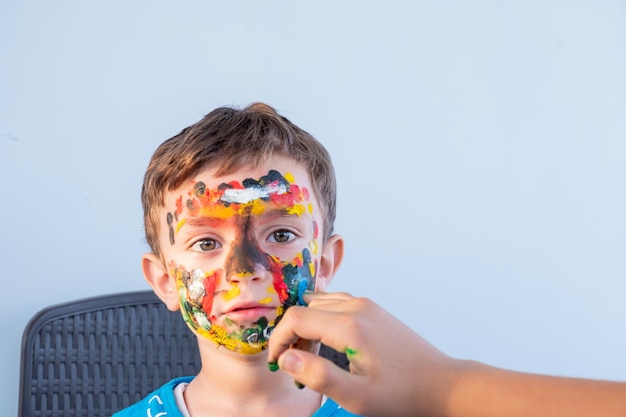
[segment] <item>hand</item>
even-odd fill
[[[269,341],[269,363],[277,362],[280,369],[289,374],[297,381],[328,396],[353,413],[371,416],[404,416],[437,415],[444,414],[449,372],[454,368],[456,361],[446,356],[374,302],[365,298],[357,298],[345,293],[314,293],[304,295],[309,307],[291,307],[274,330]],[[351,364],[349,373],[327,360],[307,351],[288,348],[301,339],[319,341],[341,352],[346,352]]]
[[[476,362],[458,360],[446,356],[371,300],[353,297],[344,293],[316,294],[304,296],[310,307],[291,307],[273,332],[269,342],[269,362],[278,362],[280,369],[308,387],[325,394],[353,413],[373,417],[381,416],[402,417],[416,416],[465,417],[524,417],[537,415],[555,417],[626,416],[626,383],[545,376],[500,369]],[[350,362],[350,372],[346,372],[325,359],[306,351],[289,348],[293,345],[304,346],[311,341],[319,341],[339,351],[346,352]]]

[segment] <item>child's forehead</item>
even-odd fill
[[[249,199],[263,198],[264,193],[282,193],[287,191],[292,187],[301,187],[310,189],[311,185],[306,171],[298,169],[285,170],[285,169],[264,168],[258,169],[242,169],[236,170],[231,173],[218,176],[214,174],[215,170],[208,169],[197,174],[178,188],[170,193],[174,195],[195,196],[206,194],[223,196],[224,202],[241,203]]]
[[[271,158],[268,162],[258,166],[246,166],[238,168],[226,174],[220,174],[217,168],[209,167],[199,172],[178,188],[165,194],[165,209],[176,217],[181,215],[188,216],[205,215],[218,216],[224,218],[243,213],[258,214],[266,210],[263,207],[287,208],[295,214],[321,214],[319,203],[316,198],[307,169],[302,165],[288,158]]]
[[[231,169],[226,173],[221,173],[223,170],[221,166],[214,165],[210,165],[202,169],[192,176],[177,189],[173,193],[189,192],[199,183],[203,183],[205,187],[212,190],[227,186],[229,184],[240,184],[248,186],[254,185],[255,182],[267,182],[269,173],[274,171],[280,174],[291,183],[298,184],[311,188],[309,172],[302,163],[298,162],[291,158],[283,156],[272,156],[266,161],[255,164],[242,164]]]

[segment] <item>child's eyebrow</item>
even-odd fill
[[[227,222],[229,218],[206,216],[198,216],[185,219],[179,221],[176,227],[176,233],[186,227],[207,227],[218,228],[224,226]],[[281,207],[274,208],[267,208],[261,213],[253,216],[268,219],[289,218],[301,218],[303,213],[293,211],[293,208]]]
[[[271,208],[265,211],[262,216],[267,217],[272,217],[276,218],[283,217],[302,217],[302,213],[298,212],[294,212],[293,207],[277,207],[275,208]]]
[[[177,228],[179,230],[185,226],[198,227],[220,227],[225,223],[225,219],[221,218],[212,217],[206,216],[201,217],[193,217],[186,219],[180,221]]]

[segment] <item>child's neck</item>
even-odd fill
[[[185,400],[192,417],[220,417],[240,415],[250,415],[295,416],[310,417],[322,403],[320,394],[306,388],[301,390],[296,387],[292,378],[281,372],[272,372],[267,368],[267,354],[245,356],[233,353],[221,348],[210,347],[206,349],[201,349],[202,369],[198,376],[191,382],[185,393]]]

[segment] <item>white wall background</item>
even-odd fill
[[[266,101],[320,139],[334,155],[340,190],[337,228],[347,239],[347,257],[333,288],[373,298],[449,354],[518,370],[586,377],[626,380],[626,192],[626,2],[617,0],[426,2],[323,1],[153,2],[154,1],[3,1],[0,5],[0,253],[3,295],[0,305],[0,404],[6,415],[16,414],[21,333],[29,318],[44,306],[93,295],[146,288],[138,262],[144,250],[139,192],[146,163],[156,146],[218,105]]]

